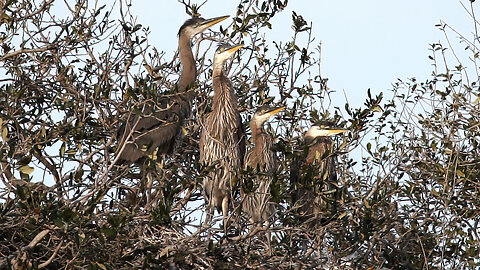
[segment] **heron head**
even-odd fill
[[[201,17],[193,17],[189,19],[181,26],[178,34],[180,35],[185,34],[189,37],[191,38],[197,34],[202,32],[214,25],[224,20],[229,17],[228,15],[226,16],[217,17],[209,19],[205,19]]]
[[[349,131],[346,129],[340,129],[334,126],[333,123],[325,121],[321,121],[316,123],[305,133],[305,137],[307,138],[328,137],[343,133]]]
[[[217,49],[215,53],[214,60],[215,64],[222,64],[229,58],[238,50],[242,48],[245,44],[233,45],[225,44],[221,44]]]
[[[258,126],[260,126],[270,118],[279,112],[285,109],[285,106],[277,107],[272,107],[266,106],[264,105],[259,108],[253,116],[251,121],[257,125]]]

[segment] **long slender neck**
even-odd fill
[[[253,139],[255,144],[257,145],[257,140],[261,140],[263,136],[261,135],[265,135],[265,131],[263,127],[263,124],[260,124],[254,121],[250,121],[250,126],[252,134]]]
[[[268,133],[266,132],[264,128],[263,123],[259,123],[252,121],[251,120],[250,125],[251,131],[252,133],[253,141],[255,145],[254,147],[259,151],[262,151],[261,147],[264,146],[268,149],[272,148],[271,147],[272,141],[272,136]]]
[[[226,76],[224,69],[224,62],[216,61],[216,59],[213,65],[213,77],[222,76]]]
[[[215,61],[213,69],[213,81],[214,95],[213,104],[221,104],[225,103],[226,99],[232,99],[231,94],[233,90],[231,83],[226,74],[224,70],[224,63],[216,62]]]
[[[306,163],[311,163],[320,162],[319,158],[326,158],[322,156],[324,155],[326,151],[331,151],[333,143],[333,141],[328,137],[315,137],[317,138],[310,137],[306,137],[305,139],[308,150],[306,161]]]
[[[275,165],[274,155],[272,150],[273,139],[272,135],[266,132],[263,126],[263,123],[259,123],[251,120],[250,125],[254,144],[253,153],[253,158],[251,162],[250,166],[259,166],[267,172],[273,172]]]
[[[188,89],[188,88],[192,86],[196,79],[196,64],[193,56],[190,37],[182,32],[179,37],[179,52],[180,60],[182,67],[182,71],[178,83],[177,83],[179,91],[184,91]]]

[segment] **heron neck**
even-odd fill
[[[328,137],[315,137],[317,138],[310,137],[306,137],[305,140],[308,148],[308,152],[306,160],[307,163],[315,163],[320,155],[320,157],[327,151],[331,151],[333,143],[331,139]]]
[[[253,139],[255,146],[266,145],[268,145],[268,148],[270,148],[271,140],[268,138],[272,136],[266,132],[263,126],[263,124],[258,125],[257,123],[251,121],[250,126],[251,130]]]
[[[225,71],[224,68],[224,62],[219,62],[215,61],[213,67],[213,77],[226,77]]]
[[[214,66],[212,82],[212,86],[214,90],[214,94],[212,108],[212,113],[216,114],[218,119],[222,119],[221,121],[232,123],[236,123],[242,120],[241,119],[238,110],[237,98],[234,91],[233,86],[226,74],[222,69],[218,69]]]
[[[253,121],[250,122],[250,127],[252,134],[253,139],[254,137],[254,139],[255,144],[258,137],[260,140],[262,136],[261,135],[265,133],[265,131],[263,127],[263,124],[258,124],[257,122]]]
[[[254,146],[252,152],[253,150],[254,163],[249,165],[254,166],[261,165],[266,172],[273,170],[272,163],[274,160],[272,149],[273,139],[272,135],[268,133],[264,130],[263,125],[258,125],[254,123],[250,123],[252,134]]]
[[[193,54],[192,50],[191,41],[189,36],[185,34],[180,34],[179,39],[179,54],[180,60],[182,67],[182,71],[179,79],[177,84],[178,90],[183,91],[187,90],[192,86],[196,79],[196,65]]]
[[[225,102],[224,98],[230,99],[233,98],[229,96],[233,93],[233,88],[229,79],[226,75],[226,74],[223,68],[223,63],[215,63],[213,69],[213,76],[214,100],[214,104],[217,103],[221,103]]]

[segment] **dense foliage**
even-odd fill
[[[420,82],[413,78],[396,82],[392,90],[370,93],[362,108],[334,107],[330,99],[332,92],[319,71],[321,49],[312,36],[312,26],[300,14],[292,13],[292,38],[287,43],[267,40],[264,34],[270,31],[272,18],[283,11],[288,1],[268,0],[242,0],[230,22],[194,39],[199,75],[193,114],[185,126],[185,138],[175,155],[162,158],[150,156],[143,171],[133,164],[120,166],[114,163],[118,154],[117,130],[130,112],[138,112],[145,101],[166,95],[173,95],[180,68],[178,59],[167,59],[159,44],[149,44],[148,27],[137,24],[125,1],[104,5],[97,1],[79,0],[72,4],[62,1],[0,0],[1,79],[0,84],[0,171],[0,268],[75,268],[106,269],[145,268],[200,269],[222,268],[339,269],[472,269],[479,267],[480,159],[479,88],[477,31],[471,41],[444,24],[437,25],[445,33],[447,45],[431,44],[433,72],[428,80]],[[248,135],[248,121],[260,104],[271,103],[286,105],[287,110],[271,122],[270,130],[276,137],[275,148],[280,169],[272,186],[272,197],[280,206],[275,220],[268,230],[271,235],[271,251],[265,244],[265,231],[252,235],[248,220],[237,211],[232,213],[232,232],[225,236],[219,225],[221,217],[217,216],[217,226],[203,227],[205,207],[201,191],[202,178],[206,169],[199,165],[198,144],[201,122],[211,105],[211,60],[205,57],[220,41],[235,44],[243,42],[247,45],[228,66]],[[351,131],[336,140],[339,184],[346,192],[337,203],[341,206],[330,221],[314,226],[304,221],[292,210],[291,199],[290,167],[302,144],[304,131],[313,123],[326,118]],[[180,3],[188,15],[201,14],[201,6]],[[456,50],[447,37],[457,35],[466,50]],[[252,172],[247,171],[238,188],[248,188]],[[152,191],[145,190],[146,174],[154,179]],[[468,56],[463,62],[456,57],[460,54]],[[356,151],[360,146],[365,150],[363,156]],[[472,1],[471,17],[476,26]],[[154,200],[145,200],[148,191]]]

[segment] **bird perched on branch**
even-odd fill
[[[284,107],[275,107],[271,108],[267,106],[261,106],[256,112],[250,121],[250,125],[254,147],[250,149],[245,157],[245,168],[247,171],[252,170],[255,174],[253,182],[253,191],[242,193],[242,210],[248,214],[251,222],[256,223],[268,222],[274,213],[274,206],[271,199],[270,185],[272,181],[272,177],[277,170],[275,154],[272,150],[273,140],[273,136],[264,129],[264,123],[273,116],[284,109]]]
[[[343,133],[349,130],[335,128],[331,123],[323,121],[315,124],[305,133],[305,144],[302,157],[291,167],[291,184],[293,189],[292,196],[292,203],[296,212],[302,217],[302,220],[322,220],[334,213],[338,192],[337,171],[337,159],[333,147],[332,136]]]
[[[232,189],[238,179],[239,170],[243,167],[243,162],[245,150],[245,137],[241,117],[238,110],[237,99],[231,82],[227,76],[224,66],[227,59],[231,57],[236,51],[243,47],[243,44],[234,46],[226,45],[222,45],[218,47],[214,56],[212,85],[214,92],[212,110],[206,118],[203,124],[200,141],[200,162],[206,166],[209,170],[203,181],[203,187],[210,214],[207,220],[211,218],[214,206],[223,213],[225,229],[226,228],[229,203]]]
[[[156,100],[149,100],[143,103],[140,114],[131,114],[124,125],[120,128],[118,133],[120,140],[119,148],[120,154],[117,160],[125,162],[137,162],[146,156],[156,152],[156,154],[172,154],[177,146],[181,141],[183,137],[182,129],[185,119],[190,116],[194,94],[192,90],[197,77],[196,63],[192,51],[191,39],[198,34],[229,17],[229,15],[210,19],[204,19],[199,17],[195,17],[188,20],[181,26],[178,35],[178,50],[182,69],[180,77],[176,85],[176,94],[161,97]]]

